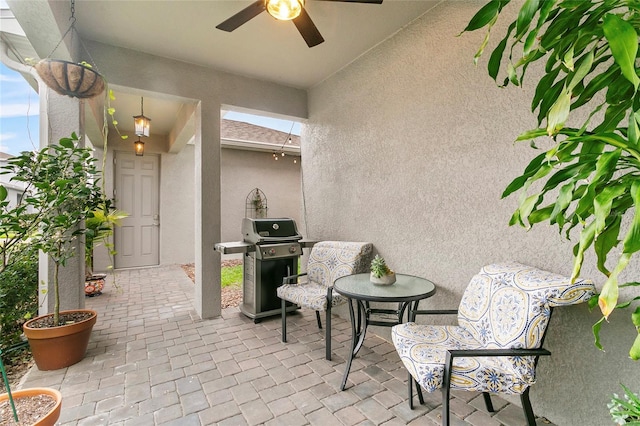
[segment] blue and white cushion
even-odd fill
[[[302,283],[286,284],[277,288],[277,294],[279,298],[284,299],[305,308],[309,308],[318,311],[323,311],[327,310],[328,301],[327,296],[328,288],[332,286],[335,280],[343,276],[368,271],[372,248],[372,243],[359,242],[324,241],[315,244],[311,251],[307,267],[307,281]],[[333,293],[331,303],[332,307],[345,302],[347,300],[337,293]]]
[[[531,348],[539,348],[549,320],[551,308],[587,302],[596,291],[591,280],[577,280],[573,283],[566,277],[513,262],[485,266],[471,281],[464,293],[458,311],[458,326],[439,326],[408,323],[392,327],[392,339],[403,363],[414,378],[430,393],[442,387],[446,349]],[[527,387],[535,382],[535,368],[534,357],[463,357],[454,359],[451,382],[452,389],[513,394],[521,394]]]

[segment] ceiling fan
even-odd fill
[[[304,8],[304,0],[258,0],[215,27],[221,30],[231,32],[266,10],[270,15],[279,20],[292,20],[305,41],[310,48],[324,42],[324,39]],[[381,4],[383,0],[323,0],[326,1],[349,2],[359,3]]]

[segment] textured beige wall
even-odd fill
[[[528,231],[507,225],[517,199],[499,199],[503,190],[536,153],[526,144],[512,145],[519,132],[537,125],[528,107],[534,87],[498,89],[485,71],[487,57],[476,69],[471,60],[484,35],[479,33],[455,37],[484,2],[447,1],[309,92],[309,120],[303,132],[302,150],[307,222],[311,239],[370,240],[396,271],[430,278],[438,285],[438,295],[420,306],[434,308],[456,307],[469,280],[484,264],[511,259],[569,275],[572,263],[571,244],[563,240],[555,229],[545,224]],[[640,382],[640,365],[625,358],[635,332],[626,319],[630,312],[619,314],[605,327],[604,340],[608,352],[599,352],[593,345],[590,327],[599,317],[584,305],[555,310],[546,345],[554,355],[539,362],[539,383],[531,388],[534,411],[559,425],[601,425],[610,423],[606,404],[621,382],[636,385]],[[584,274],[602,283],[589,256]],[[627,275],[637,277],[640,270],[636,263]],[[377,330],[388,336],[388,329]]]
[[[195,218],[195,193],[194,188],[195,182],[194,145],[186,145],[178,154],[162,154],[160,169],[161,173],[160,184],[160,264],[178,264],[194,262],[195,256],[194,248],[195,228],[194,224]]]
[[[287,156],[275,161],[270,153],[223,148],[221,154],[221,188],[222,242],[242,240],[241,225],[242,219],[245,215],[245,203],[247,195],[256,187],[260,188],[265,194],[268,204],[268,217],[292,217],[300,228],[300,216],[301,195],[300,178],[300,160],[293,164],[293,157]]]
[[[292,156],[276,162],[269,153],[223,148],[221,154],[221,196],[222,236],[221,241],[238,241],[242,239],[241,230],[241,222],[245,212],[245,200],[248,193],[256,187],[262,188],[267,197],[270,217],[292,217],[300,224],[300,202],[301,198],[300,179],[300,161],[294,164]],[[163,154],[161,158],[161,230],[161,264],[189,263],[194,261],[193,237],[194,233],[194,145],[187,145],[179,154]]]

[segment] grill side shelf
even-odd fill
[[[255,252],[256,248],[255,244],[248,243],[243,241],[233,242],[218,243],[214,245],[215,250],[223,254],[231,254],[244,253]]]

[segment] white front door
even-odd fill
[[[136,156],[132,153],[122,152],[115,152],[115,205],[117,209],[127,213],[128,217],[121,221],[121,226],[115,228],[115,268],[125,268],[159,265],[159,228],[160,224],[159,211],[159,157],[155,155]]]

